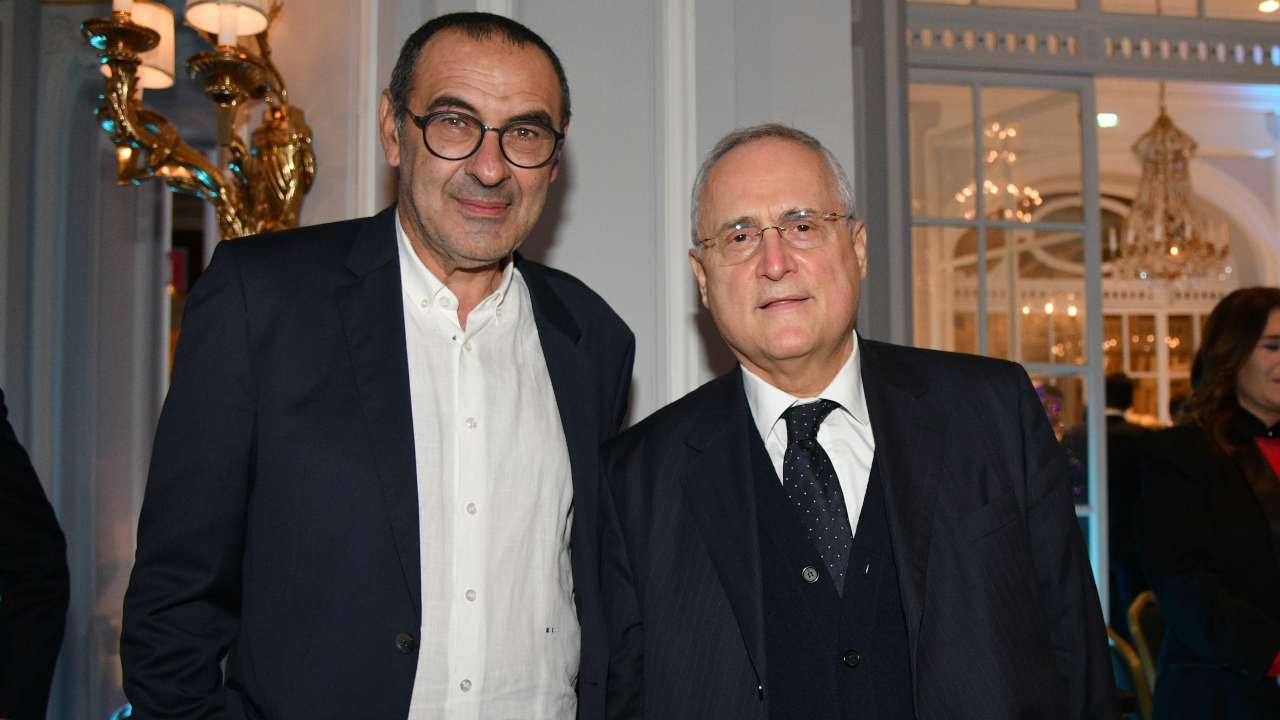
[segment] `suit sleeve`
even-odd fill
[[[1144,464],[1144,492],[1139,515],[1139,548],[1144,569],[1156,595],[1167,626],[1202,659],[1263,681],[1280,647],[1280,623],[1263,610],[1231,590],[1215,569],[1214,548],[1220,541],[1211,518],[1210,483],[1225,482],[1226,478],[1190,474],[1184,469],[1149,457]],[[1258,536],[1259,543],[1267,543],[1266,535]]]
[[[62,642],[69,599],[69,579],[64,536],[29,458],[8,421],[4,397],[0,391],[0,717],[43,717],[58,655]]]
[[[223,718],[225,701],[220,664],[237,633],[239,624],[241,561],[244,542],[246,503],[252,481],[255,391],[249,350],[248,313],[242,279],[231,244],[224,243],[195,287],[186,308],[170,386],[157,429],[139,526],[135,564],[125,598],[121,650],[125,693],[133,705],[135,718]]]
[[[1049,425],[1042,406],[1024,371],[1017,367],[1015,371],[1019,392],[1018,408],[1023,434],[1023,464],[1027,489],[1027,521],[1039,601],[1044,607],[1059,675],[1068,689],[1072,704],[1069,718],[1111,718],[1117,716],[1114,681],[1104,622],[1091,568],[1075,514],[1067,472],[1066,458]]]
[[[602,529],[601,552],[601,583],[608,631],[609,657],[606,691],[606,717],[610,720],[636,719],[643,718],[643,622],[633,568],[612,490],[610,462],[606,459],[602,473],[604,485],[601,495],[600,517]]]
[[[609,417],[612,422],[610,430],[610,435],[620,430],[626,421],[629,405],[635,350],[635,337],[628,329],[626,333],[626,343],[622,361],[619,365],[619,375],[616,380]]]

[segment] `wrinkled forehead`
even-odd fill
[[[700,227],[719,224],[729,218],[753,218],[762,222],[771,221],[786,213],[801,209],[825,212],[841,209],[837,183],[824,156],[815,149],[791,140],[772,138],[763,138],[750,141],[732,149],[716,162],[708,172],[706,186],[702,189]]]

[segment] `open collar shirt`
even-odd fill
[[[419,509],[422,615],[418,660],[409,713],[410,720],[516,718],[571,720],[575,715],[580,630],[574,605],[569,546],[573,507],[572,479],[567,445],[525,282],[512,261],[506,263],[499,287],[468,314],[465,328],[458,322],[458,298],[421,262],[396,216],[409,374]]]

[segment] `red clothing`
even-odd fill
[[[1259,436],[1255,438],[1255,442],[1277,476],[1280,477],[1280,438],[1266,437]],[[1273,678],[1280,677],[1280,653],[1276,654],[1266,676]]]

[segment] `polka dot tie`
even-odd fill
[[[852,534],[845,503],[832,461],[816,439],[818,428],[826,417],[840,405],[826,399],[815,402],[793,405],[783,415],[787,428],[787,445],[784,457],[783,485],[786,495],[797,507],[809,540],[820,553],[838,592],[842,594],[843,582],[852,541]]]

